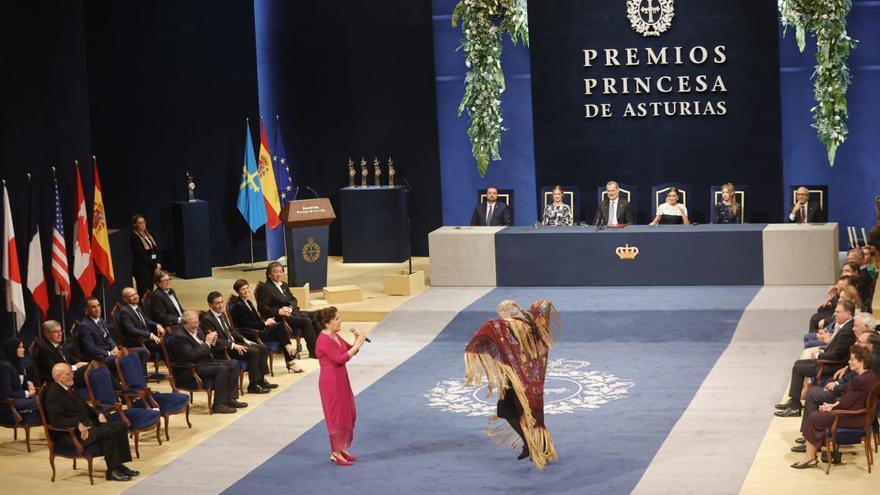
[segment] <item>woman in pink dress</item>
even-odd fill
[[[315,312],[315,319],[321,329],[316,342],[316,352],[320,366],[319,389],[331,447],[330,461],[341,466],[349,466],[358,458],[347,451],[352,442],[356,413],[354,398],[345,364],[360,350],[366,338],[364,334],[356,333],[355,343],[351,345],[338,335],[340,324],[336,308],[331,306]]]

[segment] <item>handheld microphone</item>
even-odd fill
[[[350,331],[353,334],[357,335],[357,331],[356,328],[351,328]],[[365,338],[365,341],[369,343],[371,343],[371,341],[369,338]]]

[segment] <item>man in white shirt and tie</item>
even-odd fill
[[[512,216],[511,211],[507,204],[498,200],[498,188],[491,186],[486,189],[486,202],[477,205],[471,219],[470,225],[475,226],[508,226],[512,225]]]

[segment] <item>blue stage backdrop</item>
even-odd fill
[[[611,179],[639,186],[639,191],[650,191],[652,185],[670,182],[689,184],[695,193],[688,203],[691,220],[705,222],[709,216],[708,188],[728,181],[751,185],[747,219],[753,222],[782,220],[778,199],[782,180],[778,37],[776,4],[762,0],[676,0],[669,28],[658,36],[644,36],[635,30],[627,16],[627,2],[617,0],[530,2],[532,90],[537,185],[580,184],[587,192]],[[640,20],[649,21],[664,17],[659,2],[640,1]],[[653,214],[652,197],[641,193],[637,208],[643,221]],[[588,219],[596,209],[596,198],[590,195],[582,202]]]

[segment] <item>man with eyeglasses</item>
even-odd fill
[[[156,287],[149,301],[150,314],[153,320],[167,328],[182,323],[182,315],[184,310],[174,291],[171,287],[172,277],[167,271],[161,270],[156,273],[155,280]]]
[[[809,199],[809,191],[806,187],[802,186],[797,188],[795,194],[796,200],[788,216],[789,222],[798,223],[821,223],[826,221],[824,212],[818,203]]]
[[[84,374],[88,363],[83,361],[77,361],[69,351],[65,350],[63,344],[64,334],[60,324],[54,320],[48,320],[41,325],[42,338],[38,345],[34,358],[38,376],[43,383],[52,382],[52,367],[59,363],[65,363],[71,365],[74,375],[74,383],[77,388],[85,387]]]

